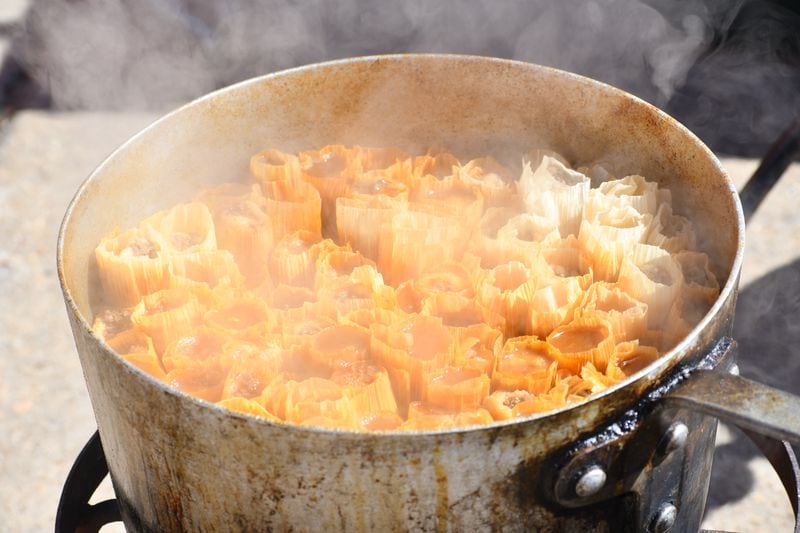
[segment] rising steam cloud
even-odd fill
[[[58,108],[164,108],[248,77],[313,62],[358,55],[418,51],[468,53],[520,59],[571,70],[624,88],[663,106],[708,43],[716,26],[728,20],[736,10],[727,5],[714,11],[714,1],[659,2],[658,10],[638,0],[599,0],[580,4],[543,1],[514,2],[449,0],[404,2],[355,0],[340,2],[235,0],[221,3],[209,0],[76,0],[60,2],[40,1],[33,6],[17,44],[21,60],[50,91]]]

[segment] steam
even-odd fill
[[[342,2],[314,0],[304,2],[240,0],[221,2],[198,0],[76,0],[69,2],[36,2],[16,43],[20,57],[38,80],[50,88],[56,108],[161,109],[248,77],[303,64],[348,56],[410,51],[451,52],[498,56],[540,63],[584,74],[634,92],[658,105],[666,104],[712,36],[714,25],[724,24],[736,9],[711,11],[701,0],[659,3],[659,10],[637,0],[597,0],[579,5],[544,1],[512,2],[449,0],[433,2],[415,0],[408,2],[353,0]]]

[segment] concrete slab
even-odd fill
[[[150,115],[23,112],[2,129],[0,140],[0,236],[0,342],[0,529],[10,531],[39,531],[52,529],[61,488],[71,464],[95,426],[56,277],[54,256],[57,230],[67,204],[83,178],[115,147],[154,118]],[[736,433],[721,429],[707,517],[702,527],[745,531],[764,530],[791,530],[791,511],[777,479],[765,460],[757,458]],[[748,230],[748,251],[742,280],[754,287],[793,264],[800,255],[800,220],[796,213],[800,190],[800,165],[794,165],[766,200]],[[726,160],[725,165],[740,185],[756,166],[754,161]],[[749,317],[747,306],[754,301],[745,287],[740,298],[739,316]],[[742,370],[758,372],[758,363],[751,354]],[[788,288],[795,301],[800,301],[800,283]],[[762,306],[751,306],[749,314],[761,312]],[[754,335],[742,328],[745,341]]]

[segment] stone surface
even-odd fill
[[[151,117],[135,115],[51,115],[31,112],[19,114],[5,130],[0,150],[0,254],[0,436],[0,531],[52,531],[60,491],[71,464],[95,427],[56,275],[55,246],[58,228],[68,203],[82,180],[112,149],[150,121]]]
[[[72,462],[95,427],[55,272],[55,244],[58,227],[68,202],[82,180],[107,153],[155,117],[149,115],[24,112],[2,127],[0,142],[0,236],[0,296],[0,476],[0,531],[37,531],[52,530],[60,491]],[[791,510],[777,478],[764,459],[757,458],[738,433],[721,428],[708,509],[704,527],[744,531],[791,529]],[[800,221],[796,213],[800,190],[800,165],[794,165],[755,215],[748,231],[748,248],[740,300],[737,330],[744,331],[751,313],[783,313],[781,308],[754,304],[748,287],[758,287],[793,265],[800,253]],[[741,354],[743,373],[774,379],[770,361],[747,353]],[[755,169],[755,161],[725,160],[726,166],[739,184]],[[788,304],[800,302],[800,283],[788,289]],[[787,379],[800,375],[792,366]],[[107,483],[102,498],[111,494]]]

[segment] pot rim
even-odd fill
[[[354,436],[399,438],[420,435],[437,435],[469,433],[486,429],[494,430],[513,425],[524,424],[588,406],[597,400],[632,385],[644,377],[654,379],[676,364],[702,330],[708,327],[732,292],[736,290],[743,259],[745,240],[745,227],[744,216],[738,193],[729,175],[713,152],[688,128],[657,107],[623,90],[603,82],[564,70],[523,61],[466,54],[436,53],[403,53],[354,57],[309,64],[254,77],[213,91],[191,101],[163,115],[132,136],[103,159],[80,185],[70,202],[60,225],[57,242],[57,271],[60,285],[68,310],[78,318],[80,324],[108,355],[123,363],[129,372],[144,379],[167,393],[228,416],[293,431]],[[72,296],[64,271],[64,253],[65,237],[76,207],[94,180],[101,176],[108,163],[125,152],[137,140],[184,110],[265,81],[290,75],[353,63],[368,63],[374,61],[453,61],[491,63],[541,71],[553,76],[564,78],[598,91],[625,99],[637,106],[643,106],[671,128],[677,129],[701,150],[723,177],[732,196],[736,213],[737,248],[727,280],[713,306],[687,336],[656,361],[620,382],[592,395],[582,403],[566,406],[550,411],[510,420],[477,425],[435,430],[365,432],[342,428],[326,428],[274,423],[258,417],[230,411],[212,403],[189,395],[156,379],[118,356],[105,341],[93,332],[90,324],[78,308]]]

